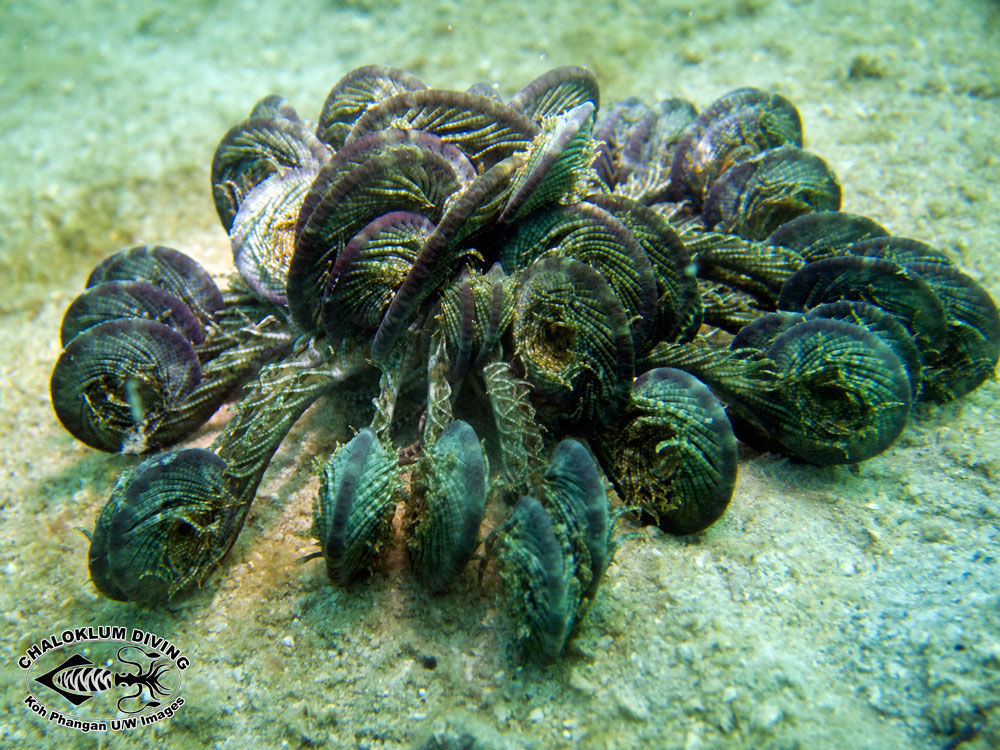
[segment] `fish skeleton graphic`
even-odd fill
[[[140,696],[143,688],[147,688],[153,697],[166,696],[171,692],[162,685],[160,678],[169,668],[166,660],[157,658],[160,653],[142,651],[146,656],[154,659],[145,671],[139,663],[124,658],[122,652],[132,646],[125,646],[118,649],[118,660],[136,667],[137,671],[133,673],[116,671],[98,666],[80,654],[73,655],[50,671],[34,680],[61,695],[75,706],[79,706],[100,692],[122,686],[135,687],[136,691],[118,699],[118,710],[127,713],[138,713],[146,708],[157,707],[161,704],[155,700],[134,712],[123,708],[123,702]]]

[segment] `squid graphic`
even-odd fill
[[[137,672],[121,672],[97,666],[83,655],[77,654],[70,657],[53,669],[34,680],[63,696],[75,706],[79,706],[100,692],[119,687],[134,687],[135,691],[122,696],[117,701],[118,710],[126,714],[139,713],[145,709],[158,707],[162,703],[155,699],[167,696],[172,691],[163,686],[161,678],[164,673],[170,670],[169,661],[154,651],[147,651],[134,646],[122,646],[117,653],[118,661],[135,667]],[[133,647],[152,660],[145,670],[140,663],[124,658],[123,652]],[[123,706],[127,701],[141,697],[143,688],[147,689],[154,700],[134,710],[129,710]]]

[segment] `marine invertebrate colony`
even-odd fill
[[[914,399],[957,399],[990,377],[1000,354],[1000,319],[991,297],[942,253],[917,241],[892,236],[873,220],[840,212],[841,188],[826,162],[804,149],[799,113],[784,97],[752,89],[732,91],[701,112],[678,98],[650,105],[629,98],[601,111],[597,82],[586,69],[551,70],[504,101],[486,84],[463,92],[432,89],[404,70],[370,65],[347,74],[330,91],[316,124],[307,123],[280,97],[268,96],[222,138],[212,164],[212,193],[239,272],[223,293],[195,262],[173,249],[146,246],[120,251],[99,266],[67,313],[50,389],[56,413],[73,435],[100,450],[145,453],[180,442],[246,382],[229,423],[209,448],[155,453],[122,475],[97,521],[89,553],[92,580],[109,598],[158,603],[202,582],[238,535],[264,471],[292,424],[318,397],[345,398],[362,405],[353,436],[321,462],[314,530],[331,579],[341,585],[368,568],[389,535],[398,502],[408,506],[403,527],[415,573],[431,588],[445,588],[475,553],[488,500],[513,506],[508,519],[487,538],[485,562],[495,561],[505,599],[529,651],[553,659],[571,637],[617,547],[605,476],[625,505],[673,534],[699,532],[723,514],[736,485],[737,439],[818,464],[860,462],[886,449],[904,428]]]

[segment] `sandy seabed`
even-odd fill
[[[87,575],[85,537],[118,474],[135,459],[98,453],[75,441],[56,421],[46,392],[63,312],[96,262],[123,246],[151,242],[180,248],[221,276],[231,267],[227,237],[216,220],[208,187],[210,157],[221,135],[265,93],[280,92],[313,118],[333,81],[360,63],[381,62],[409,69],[433,86],[463,88],[478,80],[498,80],[508,93],[552,66],[583,63],[599,77],[603,98],[684,96],[701,108],[729,89],[748,84],[781,92],[801,108],[807,147],[824,157],[843,182],[845,210],[870,215],[894,232],[947,249],[958,264],[999,299],[1000,3],[989,0],[852,2],[776,0],[553,3],[529,11],[528,3],[221,2],[156,4],[84,1],[0,5],[0,275],[10,286],[0,300],[0,557],[5,583],[0,592],[0,745],[23,747],[499,747],[851,747],[984,748],[1000,746],[999,387],[994,379],[958,403],[919,407],[900,439],[886,453],[856,466],[815,468],[767,454],[745,454],[733,502],[722,520],[695,538],[672,538],[648,529],[620,551],[577,638],[556,666],[521,669],[504,644],[506,633],[490,592],[480,592],[471,567],[452,593],[430,597],[394,561],[347,591],[332,588],[320,563],[295,565],[311,549],[312,459],[346,436],[334,404],[311,409],[273,461],[242,534],[224,564],[197,593],[154,611],[98,597]],[[31,642],[68,626],[121,624],[163,634],[193,659],[182,686],[185,704],[173,718],[121,734],[87,734],[53,726],[30,713],[18,657]],[[194,440],[205,446],[224,421],[220,414]]]

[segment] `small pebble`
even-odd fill
[[[757,707],[752,717],[752,724],[759,730],[767,729],[777,723],[783,716],[783,711],[777,705],[770,703],[765,703]]]

